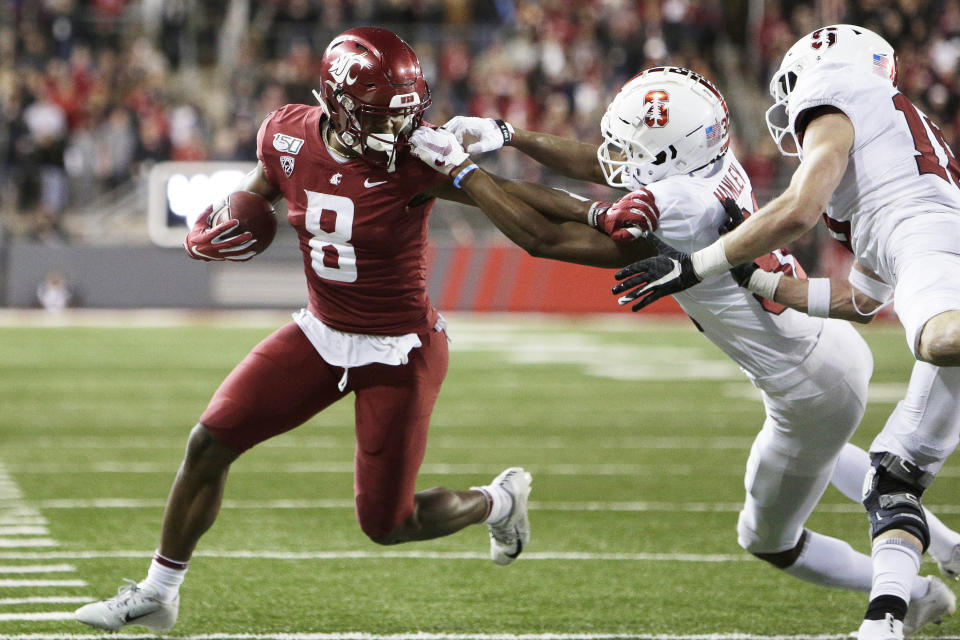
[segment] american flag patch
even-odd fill
[[[886,76],[889,72],[889,60],[886,55],[874,53],[873,56],[873,70],[880,75]]]
[[[721,127],[719,122],[715,122],[715,123],[705,128],[706,140],[709,145],[714,145],[718,143],[720,139],[721,135]]]

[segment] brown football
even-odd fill
[[[277,221],[274,209],[268,200],[256,193],[248,191],[235,191],[228,196],[225,206],[214,214],[214,218],[211,222],[211,227],[230,219],[239,220],[240,224],[231,236],[250,231],[255,241],[246,251],[253,251],[257,254],[261,253],[270,245],[274,238],[277,230]]]

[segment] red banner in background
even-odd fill
[[[434,305],[441,311],[513,311],[579,313],[631,313],[619,306],[610,288],[616,283],[613,269],[602,269],[531,257],[518,247],[502,245],[431,246],[428,269],[428,291]],[[669,297],[652,305],[644,313],[684,314],[676,302]]]

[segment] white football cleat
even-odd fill
[[[857,632],[857,640],[903,640],[904,636],[903,629],[903,623],[895,618],[892,614],[887,613],[884,619],[880,620],[870,620],[864,619]]]
[[[530,525],[528,515],[528,499],[531,489],[532,475],[517,466],[505,470],[492,481],[491,485],[502,487],[513,498],[513,506],[508,516],[500,522],[488,524],[491,545],[490,550],[491,558],[497,565],[507,565],[514,561],[528,545],[530,538]]]
[[[104,630],[115,632],[125,626],[142,625],[155,632],[165,632],[170,630],[176,622],[179,608],[179,594],[170,602],[162,602],[152,589],[141,588],[134,581],[126,580],[127,584],[119,588],[117,596],[97,602],[88,604],[76,610],[75,615],[77,621]]]
[[[956,580],[960,579],[960,544],[953,546],[950,555],[945,559],[936,561],[940,571],[945,577]]]
[[[927,594],[922,597],[913,599],[909,604],[906,616],[903,622],[903,635],[910,635],[929,622],[940,624],[944,618],[953,614],[956,609],[956,595],[938,578],[934,576],[926,576],[930,586]]]

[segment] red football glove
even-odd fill
[[[628,242],[652,232],[658,228],[660,213],[652,193],[644,187],[628,194],[605,209],[606,203],[595,203],[591,209],[590,224],[603,232],[619,243]]]
[[[243,252],[256,241],[250,232],[246,232],[236,235],[230,233],[240,224],[238,220],[231,219],[214,227],[208,225],[213,212],[213,205],[209,205],[198,218],[192,229],[187,235],[184,241],[184,247],[188,255],[193,259],[205,261],[246,261],[255,256],[255,252]]]

